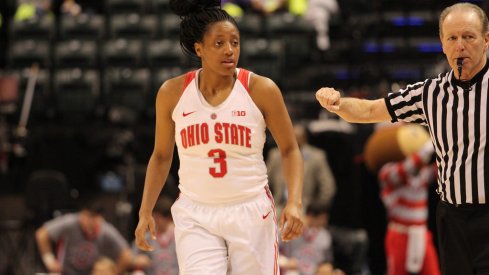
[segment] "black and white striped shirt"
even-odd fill
[[[488,125],[489,121],[488,117],[489,61],[487,61],[485,66],[471,81],[463,82],[456,79],[453,71],[441,74],[436,78],[430,79],[410,85],[398,92],[390,93],[385,99],[386,104],[393,122],[400,121],[416,123],[428,126],[429,131],[436,151],[438,168],[438,186],[437,191],[443,201],[452,204],[485,204],[489,195],[489,153],[486,146]]]

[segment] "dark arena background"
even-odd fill
[[[78,0],[81,13],[74,15],[63,10],[63,0],[1,0],[0,55],[0,274],[41,274],[45,271],[34,237],[35,230],[48,220],[61,214],[76,211],[78,201],[90,194],[100,194],[107,209],[106,219],[113,224],[131,244],[133,239],[144,181],[146,165],[153,149],[155,116],[154,100],[159,86],[167,79],[199,67],[197,63],[183,55],[179,43],[179,17],[170,12],[167,0]],[[329,42],[326,46],[319,40],[317,28],[303,16],[290,13],[288,4],[268,14],[236,1],[243,4],[235,14],[241,33],[241,53],[239,66],[273,79],[280,87],[293,120],[308,125],[310,143],[325,150],[336,181],[337,191],[330,209],[329,222],[334,239],[335,264],[349,274],[385,274],[384,236],[386,229],[385,209],[380,199],[377,177],[365,168],[362,155],[364,144],[374,129],[374,125],[349,124],[321,111],[313,93],[322,86],[335,87],[347,95],[366,98],[377,98],[407,85],[438,74],[447,68],[438,35],[438,15],[443,8],[458,1],[412,0],[337,0],[339,10],[331,13],[327,21]],[[175,199],[178,195],[178,158],[176,154],[164,192]],[[431,212],[437,199],[434,184],[430,190],[430,229],[436,233]],[[18,8],[25,3],[38,6],[34,13]],[[263,157],[275,144],[270,134]],[[472,1],[487,10],[489,1]],[[50,2],[46,8],[43,2]]]

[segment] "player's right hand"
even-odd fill
[[[318,100],[322,107],[326,109],[331,112],[335,112],[339,110],[340,99],[341,97],[340,92],[339,92],[333,88],[325,87],[324,88],[320,88],[316,93],[316,99]]]
[[[155,222],[151,214],[149,215],[140,215],[138,224],[135,231],[135,243],[139,249],[146,251],[153,251],[154,248],[148,243],[145,237],[146,237],[146,232],[149,231],[152,239],[156,239],[156,229]]]
[[[282,241],[286,242],[294,239],[298,237],[302,234],[304,224],[303,219],[301,214],[302,212],[302,207],[295,203],[290,203],[288,202],[283,210],[279,219],[279,228],[281,232]]]
[[[52,252],[47,252],[42,255],[42,260],[47,270],[48,271],[53,274],[61,274],[62,268],[61,264],[60,263],[56,258]]]
[[[61,274],[62,268],[60,263],[56,260],[50,263],[46,264],[46,268],[50,273],[57,274]]]

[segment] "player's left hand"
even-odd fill
[[[287,203],[281,214],[279,222],[279,228],[281,232],[281,236],[282,240],[286,242],[294,239],[298,237],[303,233],[302,207],[298,204],[294,203]]]

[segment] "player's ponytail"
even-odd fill
[[[198,42],[202,42],[205,33],[208,29],[210,25],[216,22],[229,21],[237,27],[236,21],[225,11],[221,9],[219,0],[170,0],[170,7],[173,12],[182,18],[180,25],[180,44],[184,52],[189,55],[198,59],[197,55],[194,48],[194,43]]]

